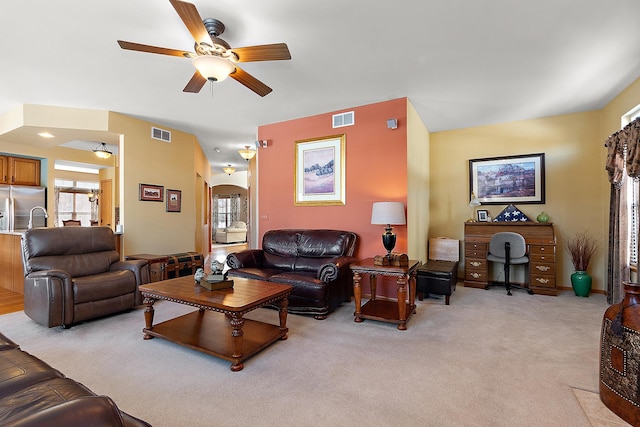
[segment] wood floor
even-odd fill
[[[23,295],[13,292],[3,288],[0,288],[0,315],[20,311],[24,309],[23,300]],[[241,246],[236,245],[228,247],[217,247],[213,249],[210,254],[212,258],[216,259],[224,263],[227,253],[235,252],[246,249],[247,245]]]

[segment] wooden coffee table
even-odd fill
[[[232,362],[231,371],[242,371],[244,361],[277,340],[286,340],[288,329],[286,325],[288,298],[292,286],[242,278],[234,278],[234,287],[230,289],[210,291],[195,283],[193,276],[186,276],[178,278],[155,282],[140,286],[146,308],[144,313],[146,326],[143,330],[145,340],[158,337]],[[153,325],[154,309],[155,300],[165,300],[199,308],[199,310],[158,324]],[[271,303],[277,303],[279,307],[279,326],[243,318],[246,313]]]

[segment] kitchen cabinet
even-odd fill
[[[40,186],[40,159],[6,156],[0,156],[0,183],[5,184],[35,186]]]

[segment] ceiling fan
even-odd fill
[[[172,56],[185,57],[192,59],[196,71],[183,90],[185,92],[198,93],[207,81],[223,81],[228,75],[262,97],[272,92],[271,88],[238,66],[238,62],[270,61],[275,60],[291,60],[291,55],[286,44],[282,43],[233,48],[225,41],[218,37],[225,29],[224,23],[210,17],[203,21],[194,4],[178,0],[169,0],[195,40],[195,53],[186,51],[171,49],[118,40],[118,43],[122,49]]]

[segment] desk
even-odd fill
[[[409,260],[408,267],[386,266],[375,265],[373,257],[350,264],[353,275],[353,281],[355,305],[354,321],[359,323],[365,319],[369,319],[396,323],[399,330],[407,330],[406,324],[416,307],[415,302],[416,290],[415,275],[420,262],[416,260]],[[397,277],[397,301],[376,300],[377,275]],[[362,293],[362,288],[361,284],[362,274],[370,274],[371,299],[361,307]],[[407,305],[407,283],[409,283],[409,300]]]
[[[497,232],[514,232],[523,236],[527,245],[527,252],[530,260],[529,265],[528,287],[536,294],[557,295],[556,280],[556,240],[553,225],[530,222],[474,222],[465,224],[464,242],[465,250],[465,287],[485,288],[488,282],[488,262],[486,258],[491,237]]]

